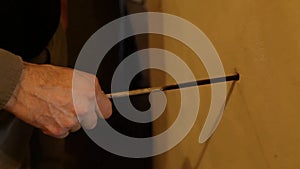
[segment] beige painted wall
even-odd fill
[[[200,0],[152,0],[148,0],[149,11],[160,11],[176,15],[185,18],[201,29],[212,41],[219,53],[227,74],[232,74],[237,70],[241,75],[241,81],[236,84],[225,111],[222,121],[210,141],[204,144],[198,144],[198,138],[206,116],[210,100],[210,86],[200,87],[201,97],[201,108],[196,124],[186,138],[177,146],[170,151],[154,158],[154,169],[296,169],[300,168],[300,106],[299,102],[300,92],[300,0],[212,0],[208,1]],[[172,39],[164,37],[165,38],[150,38],[150,44],[154,46],[160,46],[175,53],[186,61],[192,68],[197,78],[207,77],[205,70],[188,47]],[[154,130],[155,134],[165,130],[173,123],[178,111],[179,92],[167,92],[169,103],[163,116],[154,123]],[[171,77],[165,77],[166,84],[171,82]],[[229,89],[233,83],[228,83]]]

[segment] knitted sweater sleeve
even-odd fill
[[[3,109],[6,104],[9,100],[13,93],[20,80],[23,68],[23,63],[21,57],[20,57],[0,48],[0,110]]]

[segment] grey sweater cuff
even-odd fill
[[[14,91],[20,80],[22,73],[23,67],[23,63],[21,57],[20,57],[0,48],[0,110],[3,109],[11,97]]]

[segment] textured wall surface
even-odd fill
[[[219,54],[225,68],[226,74],[231,74],[237,71],[241,74],[241,80],[235,85],[220,124],[210,141],[203,144],[198,144],[198,138],[210,104],[210,86],[200,87],[201,97],[201,107],[196,124],[186,138],[177,146],[165,154],[155,157],[154,162],[155,169],[270,169],[293,169],[300,168],[300,106],[299,102],[300,94],[300,56],[300,1],[296,0],[225,0],[212,0],[208,1],[200,0],[170,0],[154,1],[148,0],[149,10],[166,12],[185,18],[197,26],[211,39]],[[173,52],[182,58],[193,70],[197,78],[206,78],[207,74],[200,61],[197,60],[194,54],[186,45],[165,36],[162,40],[164,48]],[[166,112],[161,118],[154,122],[154,130],[156,134],[168,128],[175,120],[179,107],[179,92],[167,92],[169,101]],[[167,84],[172,82],[171,77],[164,77]],[[157,43],[155,37],[150,44]],[[228,90],[233,84],[228,83]]]

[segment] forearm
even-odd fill
[[[3,109],[13,94],[20,80],[23,68],[23,63],[22,59],[18,56],[11,53],[2,49],[0,49],[0,99],[0,110]]]

